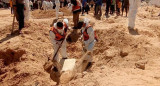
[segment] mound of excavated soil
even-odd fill
[[[37,19],[46,18],[52,18],[56,16],[55,11],[56,10],[46,10],[48,11],[40,10],[34,10],[36,11],[32,11],[32,17]]]
[[[10,64],[15,62],[19,62],[20,61],[20,57],[24,54],[25,54],[25,51],[23,50],[18,50],[16,51],[9,49],[5,51],[0,51],[0,55],[1,63],[0,67],[3,68],[4,66],[8,66]]]
[[[82,73],[77,73],[69,83],[65,84],[61,84],[61,86],[114,86],[159,86],[160,84],[160,51],[159,44],[160,46],[160,24],[158,19],[151,20],[157,16],[148,16],[145,18],[139,14],[146,15],[146,14],[142,12],[147,12],[147,15],[151,13],[150,10],[155,14],[159,13],[159,8],[147,6],[145,6],[139,9],[138,15],[136,19],[136,26],[135,28],[139,35],[134,35],[128,32],[127,23],[128,18],[119,16],[120,17],[111,16],[107,19],[99,20],[95,20],[91,14],[84,16],[91,20],[91,22],[95,22],[94,25],[99,41],[94,47],[93,56],[93,63],[92,67],[88,70]],[[22,86],[26,85],[41,86],[53,86],[57,84],[51,79],[49,74],[44,70],[43,66],[48,59],[53,57],[53,46],[50,41],[49,37],[49,33],[50,25],[52,22],[51,16],[44,16],[48,19],[38,19],[30,20],[22,31],[23,34],[10,36],[9,34],[12,25],[10,20],[2,22],[2,20],[12,19],[12,16],[2,16],[11,13],[7,10],[4,12],[0,12],[0,15],[2,15],[0,22],[0,57],[0,85],[5,86],[15,85]],[[69,58],[80,58],[82,55],[82,43],[78,41],[77,43],[67,44],[67,50]],[[33,16],[37,14],[39,18],[43,18],[38,15],[45,14],[35,10]],[[65,17],[69,19],[69,23],[71,24],[72,20],[70,15]],[[16,23],[15,30],[19,27]],[[68,78],[69,77],[64,77],[64,80]],[[46,13],[46,15],[52,15],[50,14]],[[145,10],[148,8],[148,11]]]
[[[51,18],[56,17],[56,13],[55,9],[51,10],[45,10],[47,11],[43,10],[36,10],[32,11],[32,17],[38,19],[47,18]],[[72,14],[73,13],[66,8],[62,8],[61,7],[60,12],[63,12],[64,17],[65,16],[71,16]],[[58,15],[61,16],[62,16],[62,15]]]
[[[160,12],[160,8],[158,8],[154,6],[149,6],[151,7],[145,6],[139,9],[141,10],[137,15],[140,16],[138,17],[144,18],[156,20],[159,20],[160,18],[160,16],[157,16],[160,14],[157,12]],[[141,9],[145,9],[143,10]]]

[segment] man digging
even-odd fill
[[[78,28],[81,28],[81,33],[82,35],[80,39],[84,38],[83,39],[83,54],[85,54],[88,50],[89,53],[85,56],[84,61],[88,62],[88,64],[85,69],[89,69],[87,68],[91,67],[92,63],[92,57],[93,49],[95,44],[98,40],[96,36],[95,32],[93,28],[89,23],[89,19],[85,18],[84,20],[79,22],[78,24]]]

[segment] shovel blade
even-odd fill
[[[54,61],[52,65],[52,67],[50,73],[50,77],[53,81],[57,82],[58,85],[60,81],[61,69],[61,65],[56,61]]]
[[[51,70],[50,75],[50,77],[53,81],[57,82],[58,85],[60,81],[60,72],[57,71],[57,72],[53,70]]]

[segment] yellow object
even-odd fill
[[[12,4],[12,0],[10,0],[10,7],[14,6]]]
[[[122,3],[120,1],[118,4],[118,8],[121,8]]]

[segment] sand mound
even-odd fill
[[[1,54],[4,55],[0,57],[5,58],[0,61],[7,62],[0,65],[2,66],[6,66],[1,70],[2,74],[0,77],[0,81],[2,82],[2,85],[34,85],[38,83],[40,85],[46,85],[44,82],[49,84],[50,82],[50,85],[55,85],[55,82],[51,82],[51,79],[49,78],[49,74],[48,74],[43,70],[43,66],[46,60],[50,57],[52,57],[51,55],[53,51],[52,48],[52,46],[49,40],[48,34],[49,28],[50,27],[48,27],[50,23],[49,22],[45,23],[47,22],[38,23],[28,22],[27,27],[25,27],[22,31],[23,34],[14,36],[4,36],[11,31],[7,32],[6,30],[5,34],[2,34],[1,39],[7,39],[3,41],[0,46],[1,48]],[[46,46],[47,46],[48,51],[44,48],[43,49],[41,48]],[[25,53],[22,57],[23,51],[24,49],[26,54]],[[42,45],[41,47],[42,43],[46,43],[43,47]],[[2,50],[8,50],[3,52]],[[39,79],[35,79],[36,77],[38,78],[39,76]],[[5,27],[1,29],[6,29]],[[45,78],[46,78],[45,81],[43,80]],[[14,71],[15,69],[16,71],[15,73]],[[11,55],[14,54],[15,56]],[[7,58],[3,57],[6,56]],[[17,50],[21,49],[20,50],[20,51]],[[34,47],[37,46],[36,48]],[[9,47],[10,49],[7,48]],[[9,84],[8,82],[9,79]],[[48,28],[46,28],[47,26]],[[17,29],[16,27],[15,29]],[[13,71],[11,71],[12,69]],[[42,80],[42,76],[43,78]],[[7,46],[4,46],[5,45]],[[9,64],[11,65],[8,65]],[[17,81],[14,81],[15,80]]]
[[[69,83],[62,85],[63,86],[85,86],[83,85],[92,86],[137,86],[137,85],[144,86],[159,86],[160,76],[160,62],[159,64],[160,58],[160,49],[159,47],[160,43],[159,38],[160,40],[160,24],[156,15],[158,13],[159,9],[155,7],[145,6],[140,9],[136,21],[136,28],[135,28],[140,35],[131,35],[128,30],[127,25],[127,18],[119,16],[120,17],[115,17],[111,15],[111,17],[105,20],[95,20],[92,15],[86,15],[90,20],[95,22],[94,24],[94,28],[96,31],[99,41],[94,47],[93,56],[93,60],[94,64],[92,65],[91,69],[86,71],[82,73],[77,73]],[[53,57],[53,46],[50,41],[49,37],[49,33],[50,25],[53,20],[49,18],[53,15],[51,15],[46,13],[48,19],[32,19],[27,23],[25,28],[22,31],[23,34],[12,36],[6,36],[10,33],[11,25],[5,24],[6,26],[1,25],[0,34],[0,40],[5,39],[0,44],[0,67],[2,67],[0,70],[0,82],[2,86],[14,85],[27,86],[31,85],[36,86],[51,86],[56,84],[50,77],[50,76],[44,69],[44,65],[47,60]],[[76,43],[67,44],[67,50],[69,58],[80,58],[82,54],[82,43],[79,41]],[[34,10],[35,15],[39,15],[44,14],[39,11]],[[8,17],[2,16],[3,21],[9,18]],[[64,81],[67,80],[66,76],[62,76]],[[69,21],[72,22],[71,16],[68,16]],[[155,16],[151,16],[151,13],[155,14]],[[16,24],[15,31],[18,27]],[[0,24],[4,24],[4,22],[0,22]],[[11,12],[7,10],[8,14]],[[146,15],[146,18],[143,16]],[[37,17],[41,18],[40,16]]]
[[[0,59],[3,61],[0,63],[4,65],[2,66],[7,66],[12,63],[17,62],[21,61],[20,60],[20,58],[24,53],[25,55],[25,51],[23,50],[19,50],[15,51],[11,49],[7,49],[6,51],[0,51]],[[1,68],[3,67],[1,66],[0,66]]]
[[[45,18],[52,18],[56,16],[55,11],[53,10],[46,10],[48,11],[40,10],[36,10],[32,12],[33,19],[34,18],[38,19]]]
[[[149,6],[151,7],[147,6],[142,7],[140,8],[141,12],[140,10],[137,15],[142,18],[146,18],[150,19],[159,20],[160,18],[158,15],[159,15],[160,9],[160,8],[158,8],[154,6]]]
[[[32,11],[32,17],[36,19],[48,18],[52,18],[56,16],[56,12],[55,9],[53,10],[45,10],[47,11],[43,10],[36,10]],[[60,11],[61,12],[65,13],[62,15],[66,16],[70,16],[73,14],[66,8],[61,8]],[[62,16],[61,14],[60,16]]]

